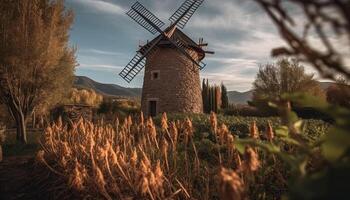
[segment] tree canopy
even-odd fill
[[[253,99],[268,99],[272,100],[274,99],[278,99],[282,94],[287,93],[306,92],[313,95],[318,96],[324,97],[324,94],[318,83],[314,78],[313,74],[309,74],[305,73],[304,67],[294,60],[282,59],[275,63],[260,66],[256,79],[253,84],[254,90],[253,95]]]
[[[73,21],[73,13],[65,9],[63,0],[33,0],[29,1],[17,0],[1,0],[0,5],[0,80],[1,85],[0,90],[0,99],[2,103],[6,105],[17,125],[17,139],[25,143],[26,141],[26,134],[25,127],[28,116],[38,107],[47,106],[57,103],[72,84],[74,71],[76,63],[75,58],[75,49],[68,46],[69,35],[69,31]]]

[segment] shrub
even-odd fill
[[[237,104],[235,105],[231,105],[226,109],[223,110],[223,113],[226,115],[238,116],[242,116],[261,117],[266,117],[277,116],[277,113],[270,109],[271,110],[265,110],[259,109],[256,107],[248,105],[241,105]]]
[[[132,100],[124,99],[117,99],[105,98],[98,108],[97,113],[100,114],[104,115],[105,117],[110,118],[113,116],[119,116],[120,118],[124,118],[128,116],[129,115],[134,115],[140,113],[140,103],[136,101]]]

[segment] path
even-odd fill
[[[29,199],[24,197],[26,194],[24,188],[26,188],[30,182],[31,178],[29,174],[29,161],[32,156],[14,156],[10,157],[5,157],[3,161],[0,164],[0,200],[8,200]]]

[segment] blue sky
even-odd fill
[[[273,61],[270,57],[270,49],[284,44],[278,35],[276,29],[270,20],[253,1],[233,0],[206,0],[202,6],[197,11],[186,26],[184,32],[197,42],[201,36],[209,45],[208,50],[216,51],[216,55],[207,55],[204,61],[208,65],[201,73],[201,78],[208,78],[213,84],[223,82],[230,90],[245,91],[251,89],[259,64]],[[136,23],[125,14],[135,1],[121,0],[66,0],[66,7],[72,9],[75,13],[75,22],[72,28],[70,42],[78,48],[77,57],[79,65],[76,71],[77,75],[87,76],[99,82],[116,84],[128,87],[142,87],[142,81],[143,71],[129,84],[117,75],[134,55],[140,42],[151,40],[154,36]],[[163,21],[168,24],[168,19],[184,0],[138,0]]]

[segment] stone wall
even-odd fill
[[[147,115],[149,115],[148,110],[149,100],[153,100],[157,101],[157,113],[161,113],[165,112],[170,113],[199,113],[203,112],[200,82],[199,70],[197,66],[185,56],[175,49],[168,46],[166,47],[160,47],[151,55],[147,57],[142,95],[142,111]],[[152,80],[152,71],[159,71],[159,79],[155,80]],[[192,54],[198,55],[193,51]]]

